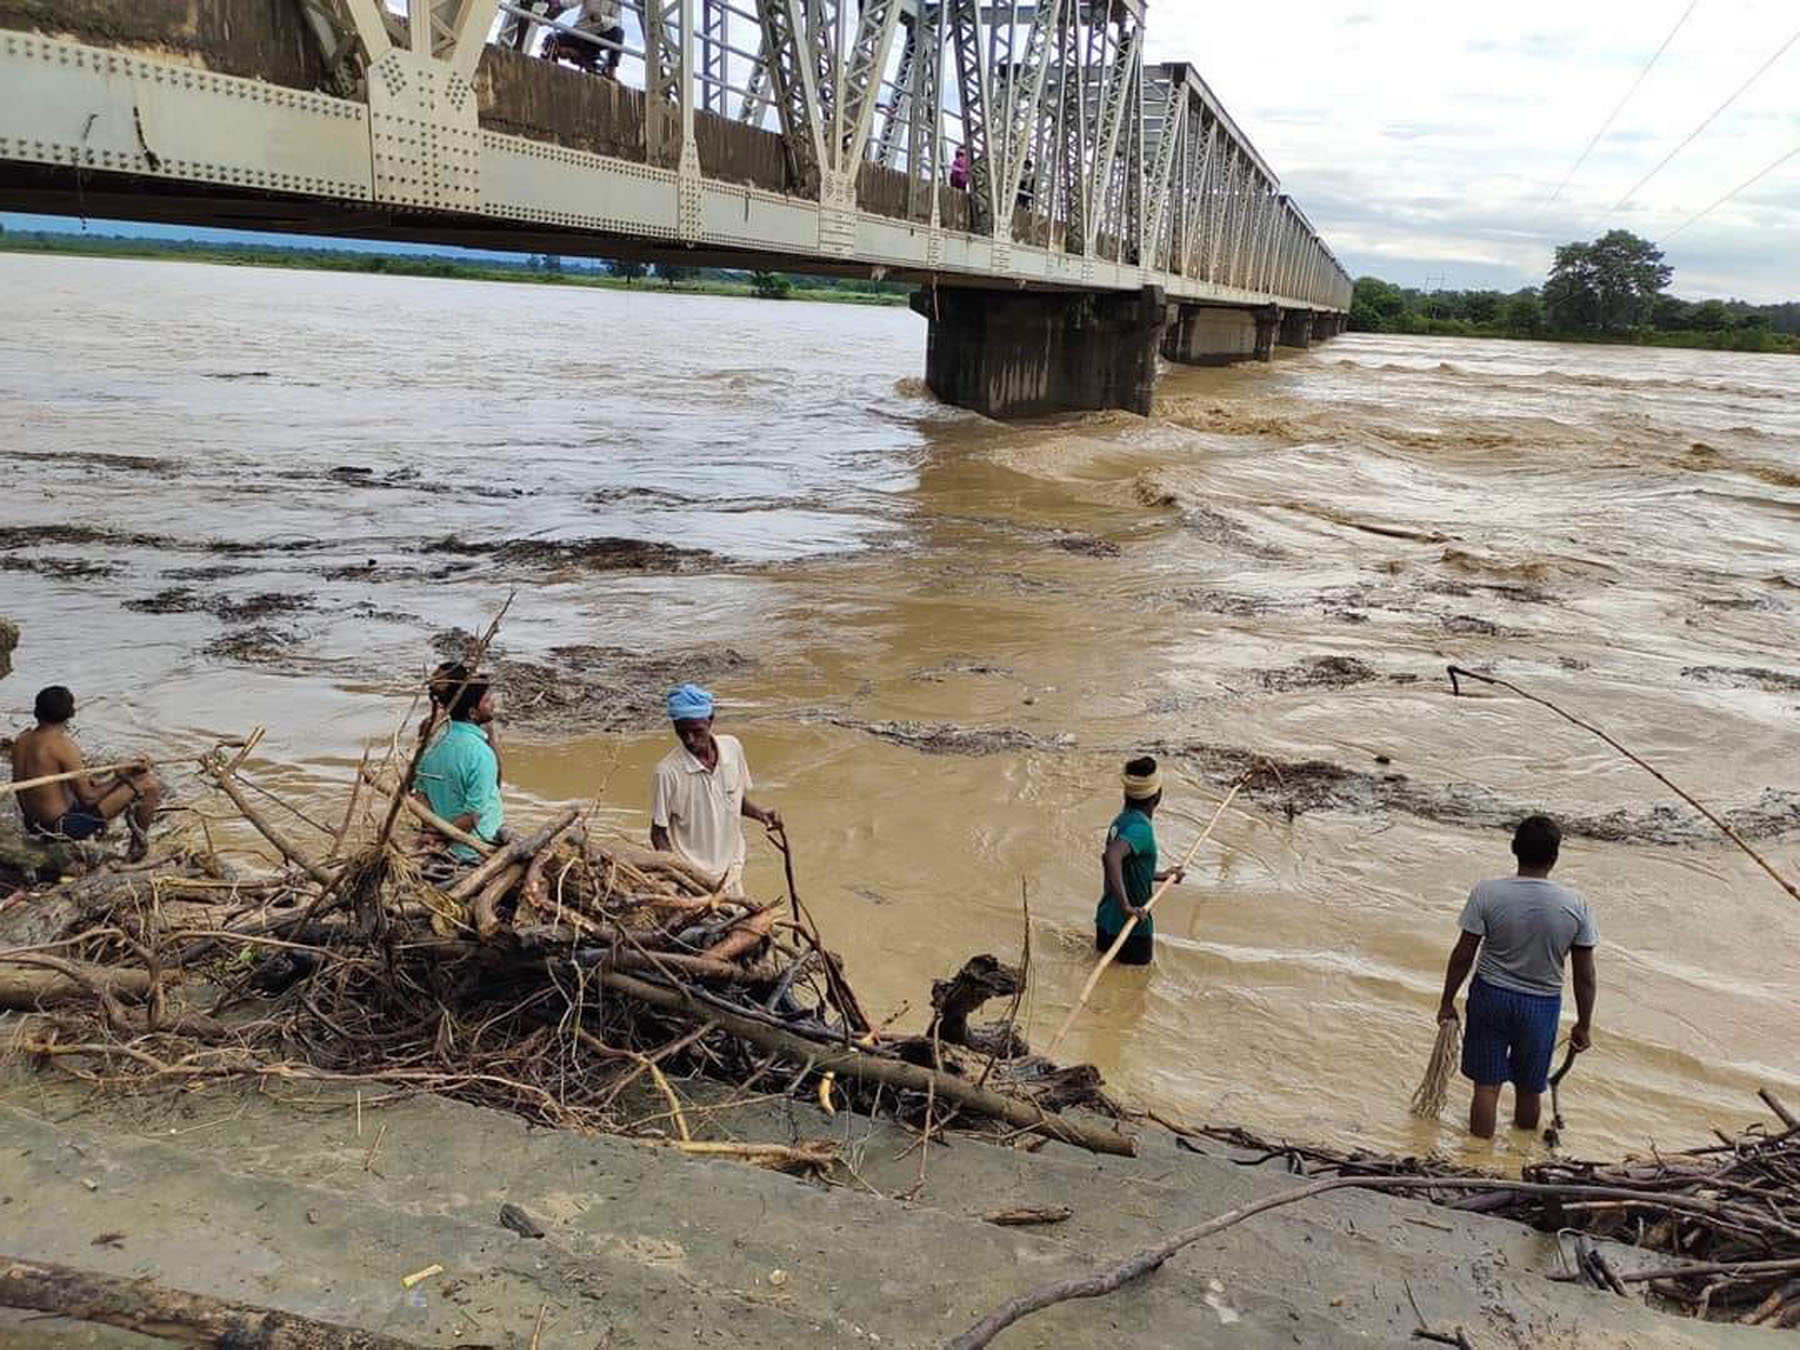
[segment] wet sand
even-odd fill
[[[1161,914],[1158,965],[1110,975],[1070,1040],[1130,1102],[1274,1133],[1512,1163],[1535,1142],[1505,1138],[1493,1154],[1407,1116],[1461,899],[1475,879],[1507,870],[1505,822],[1529,808],[1562,813],[1576,828],[1559,875],[1592,897],[1603,933],[1598,1047],[1571,1080],[1565,1147],[1590,1156],[1693,1141],[1754,1116],[1757,1084],[1800,1096],[1790,1025],[1800,909],[1647,777],[1588,736],[1514,700],[1449,697],[1447,663],[1488,669],[1591,716],[1743,826],[1789,874],[1799,872],[1796,606],[1800,604],[1800,363],[1769,356],[1354,337],[1262,367],[1170,372],[1151,419],[1111,413],[1006,427],[935,405],[917,385],[923,330],[910,314],[821,306],[86,260],[3,257],[15,311],[0,344],[0,391],[15,486],[0,517],[0,608],[26,632],[0,700],[15,721],[40,683],[75,684],[89,740],[124,749],[271,728],[260,773],[303,798],[348,775],[364,744],[388,737],[442,633],[476,629],[517,588],[502,644],[508,773],[520,819],[558,799],[597,796],[619,830],[644,832],[648,770],[667,745],[655,698],[676,677],[711,681],[769,799],[792,821],[803,892],[855,969],[859,991],[884,1012],[975,951],[1017,952],[1022,883],[1031,901],[1038,975],[1025,1013],[1040,1040],[1056,1026],[1089,966],[1098,851],[1122,757],[1153,747],[1172,769],[1162,846],[1178,855],[1249,756],[1280,771],[1240,799]],[[756,848],[752,886],[779,885],[772,853]]]

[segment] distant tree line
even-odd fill
[[[553,284],[594,285],[621,282],[628,286],[650,276],[667,288],[774,299],[796,297],[880,304],[900,303],[912,288],[905,283],[718,268],[700,268],[671,263],[646,264],[635,260],[578,259],[552,254],[482,258],[362,249],[291,246],[274,242],[223,242],[51,231],[0,231],[0,250],[144,258],[173,258],[230,265],[251,265],[457,279],[531,281]]]
[[[1366,275],[1355,282],[1349,319],[1351,331],[1454,336],[1539,338],[1800,353],[1800,301],[1758,306],[1738,300],[1685,301],[1666,292],[1673,275],[1656,246],[1624,230],[1615,230],[1589,243],[1573,242],[1557,248],[1546,283],[1508,293],[1495,290],[1419,290]]]

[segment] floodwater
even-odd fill
[[[1152,418],[1102,413],[1006,427],[934,403],[921,387],[923,324],[903,310],[1,254],[0,401],[8,484],[0,525],[0,609],[25,629],[0,711],[18,723],[40,683],[75,685],[91,746],[177,750],[267,725],[253,773],[328,811],[362,750],[400,725],[435,633],[480,627],[509,595],[506,761],[515,819],[593,796],[618,830],[645,832],[649,768],[669,743],[652,710],[666,680],[694,672],[714,683],[766,800],[790,819],[802,888],[874,1010],[918,1027],[931,982],[980,950],[1016,958],[1029,898],[1033,968],[1027,1030],[1046,1042],[1090,969],[1097,858],[1123,758],[1145,746],[1164,754],[1171,786],[1158,830],[1171,860],[1195,838],[1242,763],[1264,764],[1160,910],[1157,965],[1109,973],[1064,1050],[1099,1062],[1120,1099],[1176,1117],[1387,1150],[1466,1150],[1456,1130],[1409,1119],[1459,905],[1473,880],[1509,871],[1506,822],[1540,808],[1578,822],[1558,875],[1592,898],[1602,935],[1597,1045],[1568,1082],[1566,1147],[1588,1156],[1693,1144],[1760,1115],[1759,1084],[1800,1099],[1794,1020],[1800,906],[1651,778],[1593,737],[1514,697],[1452,698],[1447,663],[1490,670],[1594,720],[1742,826],[1780,871],[1800,876],[1800,360],[1742,355],[1351,336],[1262,367],[1168,373]],[[774,856],[753,844],[752,890],[779,892]],[[1537,1144],[1516,1136],[1496,1145],[1504,1164]]]

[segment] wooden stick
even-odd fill
[[[799,1060],[813,1060],[818,1071],[923,1093],[928,1091],[986,1117],[1000,1119],[1019,1128],[1097,1152],[1122,1156],[1135,1156],[1135,1141],[1114,1131],[1046,1112],[1027,1102],[978,1088],[961,1078],[896,1059],[881,1058],[839,1044],[824,1044],[700,1001],[685,993],[604,969],[598,975],[604,985],[648,1004],[711,1020],[737,1038]]]
[[[1623,1283],[1640,1283],[1694,1276],[1721,1274],[1748,1276],[1762,1274],[1777,1274],[1789,1271],[1800,1272],[1800,1257],[1754,1261],[1701,1263],[1684,1266],[1670,1266],[1617,1272],[1617,1278]],[[1575,1274],[1559,1275],[1553,1274],[1548,1277],[1553,1280],[1574,1281],[1582,1278]]]
[[[1742,850],[1793,899],[1800,900],[1800,889],[1780,873],[1730,825],[1656,768],[1595,725],[1564,710],[1548,700],[1530,693],[1510,682],[1453,665],[1448,668],[1454,694],[1460,694],[1458,679],[1462,677],[1509,690],[1520,697],[1546,708],[1570,723],[1596,736],[1656,779],[1690,805]]]
[[[1712,1205],[1688,1197],[1667,1195],[1648,1197],[1637,1191],[1621,1188],[1572,1185],[1567,1186],[1466,1177],[1339,1177],[1266,1197],[1203,1222],[1093,1274],[1049,1282],[1015,1298],[994,1310],[949,1344],[949,1350],[982,1350],[1003,1330],[1032,1313],[1070,1299],[1099,1297],[1157,1269],[1182,1248],[1262,1213],[1339,1189],[1394,1190],[1461,1189],[1543,1195],[1561,1198],[1625,1199],[1649,1207],[1668,1207],[1696,1213],[1713,1213]]]
[[[1759,1097],[1790,1131],[1800,1129],[1800,1121],[1767,1087],[1758,1089]]]
[[[691,1156],[729,1158],[775,1170],[807,1172],[828,1170],[837,1158],[837,1141],[826,1139],[802,1140],[790,1145],[728,1141],[695,1141],[684,1138],[678,1141],[650,1138],[636,1138],[635,1142],[652,1146],[672,1148]]]
[[[337,875],[335,871],[310,858],[273,826],[255,807],[251,806],[225,766],[216,759],[209,757],[201,761],[202,766],[217,785],[224,791],[247,821],[261,833],[285,857],[306,872],[308,876],[323,886],[329,886]]]
[[[253,1345],[273,1350],[421,1350],[419,1344],[334,1323],[326,1323],[276,1309],[229,1301],[166,1287],[146,1278],[131,1280],[52,1263],[0,1255],[0,1305],[129,1329],[193,1345]]]
[[[142,758],[97,766],[0,784],[0,798],[30,789],[69,781],[93,775],[118,772],[131,768],[150,765],[157,762]]]
[[[1084,985],[1078,998],[1044,1052],[1045,1058],[1053,1058],[1056,1051],[1091,996],[1101,976],[1118,955],[1139,922],[1139,916],[1130,916],[1111,946],[1096,965]],[[1184,871],[1210,836],[1227,808],[1248,780],[1247,773],[1238,779],[1215,811],[1205,829],[1188,850],[1175,872]],[[1142,908],[1146,914],[1150,911],[1175,882],[1173,871],[1158,887]]]
[[[491,856],[499,846],[460,829],[436,814],[418,800],[410,791],[402,792],[403,806],[423,824],[452,841],[469,847],[484,857]],[[383,795],[387,795],[386,790],[374,775],[365,771],[363,777],[370,786]]]
[[[353,826],[363,784],[368,775],[368,765],[369,751],[365,748],[362,755],[357,774],[352,777],[351,791],[342,822],[334,836],[332,846],[328,853],[328,859],[335,859],[341,854]]]
[[[769,838],[782,856],[789,897],[796,914],[820,955],[828,989],[844,1020],[845,1039],[866,1034],[871,1025],[832,954],[825,945],[821,930],[798,896],[791,846],[784,825],[767,831]]]

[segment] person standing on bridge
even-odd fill
[[[521,52],[528,52],[533,44],[538,24],[532,20],[507,10],[503,14],[496,40],[498,46]],[[526,11],[542,20],[547,20],[549,0],[518,0],[517,8]]]
[[[1577,1016],[1569,1041],[1575,1052],[1590,1047],[1597,981],[1594,954],[1598,934],[1588,902],[1576,892],[1547,879],[1559,858],[1561,830],[1552,818],[1535,814],[1518,825],[1511,846],[1518,866],[1516,876],[1479,882],[1471,892],[1460,917],[1461,936],[1449,958],[1438,1023],[1457,1020],[1455,998],[1472,967],[1476,971],[1467,1001],[1467,1026],[1462,1049],[1462,1073],[1474,1083],[1469,1129],[1478,1138],[1494,1135],[1500,1089],[1510,1080],[1514,1089],[1514,1125],[1521,1129],[1536,1129],[1558,1031],[1564,963],[1572,953]]]
[[[615,76],[622,56],[625,31],[622,22],[620,0],[551,0],[553,17],[561,17],[566,11],[577,11],[569,28],[599,42],[578,37],[570,40],[559,37],[553,55],[567,59],[589,71],[610,78]]]
[[[952,189],[961,191],[968,190],[970,183],[970,162],[966,147],[958,145],[950,169],[949,182]]]
[[[653,773],[651,843],[658,851],[673,852],[715,879],[726,899],[741,899],[746,849],[741,820],[748,817],[769,829],[782,828],[780,812],[754,804],[746,795],[753,783],[739,739],[714,732],[714,700],[710,693],[691,683],[675,688],[667,697],[667,712],[680,744],[659,762]]]
[[[1121,776],[1124,797],[1123,807],[1109,827],[1102,857],[1103,893],[1096,912],[1096,950],[1107,952],[1131,918],[1139,921],[1115,960],[1122,965],[1148,965],[1154,956],[1154,918],[1145,908],[1157,883],[1171,878],[1178,884],[1184,877],[1180,868],[1157,871],[1158,847],[1152,821],[1162,799],[1163,778],[1155,758],[1147,756],[1127,762]]]

